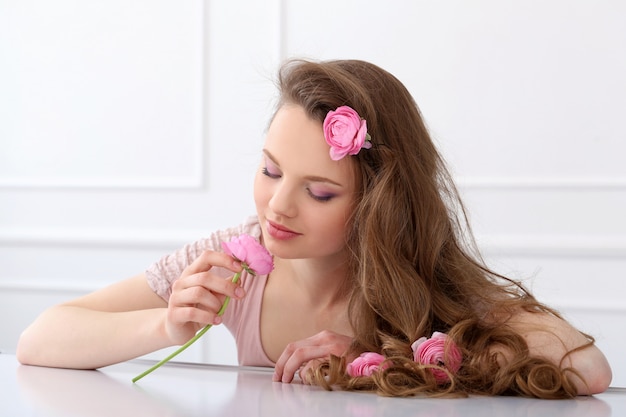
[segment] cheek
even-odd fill
[[[351,212],[349,207],[339,210],[333,210],[333,212],[326,213],[325,218],[326,220],[323,227],[324,235],[328,237],[329,245],[332,241],[333,246],[343,246],[345,243],[345,238],[348,226],[347,223]],[[322,218],[319,213],[316,213],[316,218]]]

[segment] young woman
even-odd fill
[[[578,331],[515,282],[490,270],[481,262],[468,229],[460,199],[411,95],[395,77],[375,65],[361,61],[289,61],[279,73],[280,101],[268,131],[254,185],[257,214],[240,226],[215,233],[160,260],[142,274],[44,312],[21,336],[17,354],[21,363],[56,367],[95,368],[130,359],[167,346],[185,344],[203,325],[224,323],[235,336],[240,364],[275,367],[275,381],[291,382],[297,373],[305,382],[330,387],[373,390],[385,395],[442,394],[514,394],[547,398],[562,398],[605,391],[611,380],[611,368],[590,337]],[[243,273],[241,287],[226,279],[242,268],[221,250],[220,243],[242,233],[253,235],[274,255],[274,269],[269,275],[252,277]],[[444,352],[437,363],[419,363],[416,342],[434,334],[447,334]],[[347,372],[365,351],[382,358],[365,373]],[[235,299],[222,318],[217,313],[227,295]],[[459,362],[454,368],[448,360],[453,349]]]

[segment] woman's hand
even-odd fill
[[[169,299],[165,330],[172,343],[178,345],[183,344],[193,337],[198,330],[208,324],[221,324],[221,317],[217,316],[227,295],[235,299],[241,299],[245,294],[240,285],[211,273],[212,267],[223,267],[235,273],[242,271],[241,264],[228,255],[219,252],[205,251],[191,264],[184,270],[179,279],[172,284],[172,293]]]
[[[326,330],[306,339],[288,344],[276,363],[273,380],[288,383],[292,381],[297,371],[304,384],[310,383],[306,379],[307,371],[321,360],[329,358],[331,354],[338,356],[343,356],[347,351],[352,341],[352,337]]]

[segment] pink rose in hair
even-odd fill
[[[380,369],[384,369],[389,366],[383,363],[385,359],[383,355],[373,352],[365,352],[348,364],[346,371],[351,377],[364,376],[371,376],[372,374]]]
[[[328,112],[323,123],[324,134],[326,141],[330,147],[330,156],[332,160],[339,160],[348,155],[356,155],[363,148],[367,149],[371,148],[371,143],[367,130],[366,121],[361,119],[356,111],[348,106],[340,106],[336,110]]]
[[[462,360],[462,354],[460,350],[453,341],[449,339],[446,333],[434,332],[430,339],[423,337],[415,341],[411,346],[413,350],[415,363],[436,365],[446,369],[453,374],[457,372],[460,368]],[[431,371],[438,383],[444,383],[449,381],[449,376],[441,369],[432,368]]]

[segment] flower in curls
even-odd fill
[[[371,376],[372,374],[380,369],[386,369],[389,364],[384,364],[385,358],[383,355],[373,352],[365,352],[348,364],[346,370],[351,377],[364,376]]]
[[[415,341],[411,346],[414,353],[414,360],[420,364],[431,365],[436,365],[447,370],[454,375],[460,368],[462,360],[462,354],[460,350],[452,340],[448,338],[447,334],[438,332],[434,332],[430,339],[423,337]],[[438,383],[445,383],[449,381],[449,377],[447,373],[441,369],[433,368],[430,370]]]
[[[270,253],[251,236],[243,233],[242,235],[232,238],[230,242],[222,242],[221,244],[224,251],[226,253],[242,263],[242,267],[247,270],[250,274],[254,275],[259,274],[264,275],[269,273],[273,268],[273,259]]]
[[[329,111],[324,120],[323,125],[324,134],[326,141],[330,147],[330,156],[332,160],[339,160],[348,155],[357,155],[362,148],[367,149],[371,148],[370,136],[367,132],[367,128],[366,121],[361,118],[355,110],[348,106],[341,106],[334,110]]]
[[[237,237],[233,237],[230,242],[222,242],[222,247],[225,253],[229,255],[241,263],[243,269],[244,269],[253,276],[258,274],[265,275],[272,271],[274,266],[272,257],[265,247],[264,247],[251,236],[246,234],[243,234]],[[154,371],[186,349],[208,331],[212,326],[212,324],[208,324],[198,332],[187,342],[177,350],[147,370],[132,379],[135,382]],[[230,301],[230,297],[227,295],[220,309],[217,313],[218,317],[223,315]],[[237,272],[233,277],[231,281],[236,284],[241,276],[241,272]]]

